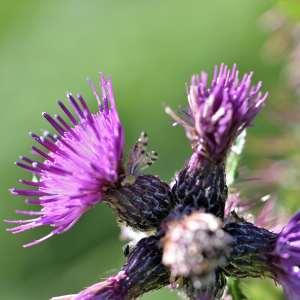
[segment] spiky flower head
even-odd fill
[[[198,75],[194,75],[191,80],[188,87],[188,98],[189,106],[187,110],[183,112],[181,117],[177,116],[170,108],[166,110],[175,120],[179,124],[183,126],[194,150],[199,155],[213,161],[218,162],[223,161],[234,140],[244,129],[250,125],[252,121],[263,105],[267,97],[267,93],[263,94],[260,91],[262,83],[260,82],[256,85],[252,85],[252,72],[244,74],[241,80],[235,64],[231,69],[222,63],[219,67],[215,66],[213,77],[210,83],[208,81],[208,73],[202,72]]]
[[[116,108],[111,80],[100,75],[100,85],[102,93],[102,101],[95,86],[91,87],[98,102],[99,110],[96,114],[91,113],[86,102],[80,94],[76,97],[69,93],[67,97],[74,112],[69,109],[60,100],[58,103],[64,114],[64,118],[59,115],[53,117],[46,113],[42,114],[57,132],[57,135],[47,135],[42,137],[32,133],[32,138],[43,148],[34,146],[32,148],[33,154],[39,157],[32,159],[23,156],[16,164],[26,170],[34,174],[35,181],[21,180],[19,181],[30,189],[23,189],[15,188],[11,189],[12,194],[26,197],[26,204],[40,206],[40,210],[18,210],[17,213],[22,215],[33,216],[33,218],[22,220],[10,220],[6,222],[18,224],[13,228],[8,228],[13,233],[17,233],[42,226],[49,226],[53,228],[49,234],[24,246],[30,246],[38,243],[56,234],[60,234],[70,229],[87,210],[102,200],[106,189],[113,184],[118,181],[121,165],[124,141],[124,132]]]
[[[279,235],[276,244],[275,253],[276,255],[274,263],[280,268],[277,275],[277,279],[283,287],[287,298],[290,300],[295,300],[300,299],[300,212],[298,212],[289,222],[283,229]]]

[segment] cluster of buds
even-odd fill
[[[287,298],[291,300],[300,299],[300,213],[295,215],[277,234],[238,215],[238,203],[228,192],[226,177],[226,160],[235,141],[251,123],[264,104],[268,94],[261,93],[261,83],[252,86],[252,72],[240,77],[235,65],[230,69],[224,64],[216,68],[210,83],[206,72],[193,76],[188,87],[188,107],[179,114],[166,107],[166,112],[174,118],[175,122],[183,127],[191,143],[192,155],[170,183],[163,182],[158,176],[147,174],[143,171],[157,159],[157,152],[147,151],[148,137],[143,132],[125,160],[124,156],[124,130],[117,111],[111,80],[100,75],[100,91],[92,84],[93,93],[100,109],[97,113],[91,113],[83,96],[67,95],[73,111],[60,101],[59,105],[65,116],[42,114],[58,134],[31,135],[40,146],[31,147],[35,158],[22,157],[16,164],[33,174],[33,180],[19,180],[26,188],[11,188],[12,195],[26,196],[26,203],[39,208],[34,210],[17,210],[18,214],[31,217],[21,220],[5,220],[16,226],[7,229],[14,234],[42,226],[50,226],[50,234],[23,246],[29,247],[70,229],[87,210],[102,202],[112,208],[120,225],[143,233],[125,249],[125,263],[118,273],[75,294],[53,298],[68,300],[122,300],[135,299],[147,292],[167,286],[176,289],[190,299],[207,300],[220,299],[224,297],[228,277],[237,278],[268,276],[283,286]]]

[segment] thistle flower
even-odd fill
[[[23,246],[27,247],[38,243],[52,236],[66,231],[72,227],[85,212],[99,202],[104,202],[114,209],[119,221],[140,230],[155,230],[173,207],[174,203],[171,196],[169,185],[161,181],[158,177],[151,175],[145,175],[141,172],[158,158],[155,151],[147,152],[148,136],[143,132],[138,141],[133,147],[126,168],[123,164],[124,132],[117,112],[112,87],[112,82],[101,75],[100,82],[102,93],[102,101],[95,86],[91,83],[93,93],[98,102],[99,110],[96,114],[92,114],[82,96],[78,95],[77,99],[71,94],[66,95],[76,114],[72,113],[60,100],[59,105],[67,118],[67,120],[58,115],[53,117],[46,113],[42,114],[57,132],[57,136],[48,133],[41,137],[32,133],[32,138],[46,150],[33,146],[31,151],[41,159],[21,158],[17,165],[34,174],[35,180],[19,180],[23,184],[32,188],[30,189],[11,188],[12,194],[28,197],[26,204],[42,206],[40,211],[32,210],[17,210],[18,214],[36,217],[25,220],[9,220],[5,222],[17,224],[15,228],[8,228],[13,233],[17,233],[41,226],[49,226],[54,228],[48,235]]]
[[[93,115],[90,111],[86,102],[80,94],[76,99],[71,93],[67,94],[70,103],[74,110],[74,115],[60,100],[58,103],[66,118],[57,115],[53,117],[46,113],[42,114],[57,132],[58,136],[48,135],[41,137],[31,132],[32,138],[46,150],[33,146],[32,152],[44,161],[23,157],[15,164],[39,177],[36,181],[20,180],[20,182],[31,189],[23,189],[13,188],[10,192],[15,195],[28,197],[26,204],[42,206],[40,211],[32,210],[17,210],[18,214],[35,217],[27,220],[8,220],[7,223],[16,223],[16,227],[8,229],[11,233],[17,233],[42,226],[49,226],[53,228],[49,234],[23,246],[27,247],[36,244],[45,240],[56,234],[62,233],[70,229],[84,213],[96,204],[102,201],[106,189],[118,181],[120,172],[124,141],[124,132],[116,108],[111,80],[101,75],[100,82],[102,93],[102,101],[94,86],[93,91],[98,103],[99,111]]]
[[[300,298],[300,231],[300,212],[294,215],[289,222],[283,229],[279,235],[276,242],[274,263],[276,264],[279,269],[277,275],[277,279],[281,285],[282,285],[287,298],[290,300],[296,300]]]
[[[200,212],[194,212],[189,215],[184,215],[180,220],[169,221],[166,225],[166,232],[163,238],[163,263],[170,268],[173,277],[179,276],[190,277],[190,278],[202,276],[204,277],[213,273],[216,268],[226,264],[226,257],[229,253],[230,236],[222,230],[222,222],[212,214]]]
[[[211,214],[200,211],[191,206],[185,206],[181,204],[176,207],[170,214],[163,223],[161,232],[162,236],[161,241],[163,249],[163,263],[170,268],[172,282],[176,282],[180,296],[183,292],[184,299],[199,300],[217,300],[222,298],[226,285],[226,278],[222,269],[223,266],[227,265],[227,257],[231,249],[231,237],[222,230],[223,221]]]
[[[175,113],[167,106],[166,111],[176,122],[184,127],[186,134],[192,145],[193,153],[186,165],[177,175],[173,185],[172,190],[176,197],[176,202],[192,205],[196,208],[201,208],[222,218],[224,217],[224,212],[225,202],[227,198],[227,188],[225,174],[225,159],[234,141],[244,129],[250,125],[252,121],[263,105],[267,97],[267,93],[263,94],[260,92],[261,82],[254,86],[251,85],[252,73],[245,74],[240,81],[235,64],[231,70],[226,65],[222,64],[219,68],[215,67],[213,78],[210,84],[208,84],[208,75],[204,72],[198,75],[193,76],[188,88],[188,98],[189,106],[180,116]],[[191,182],[196,182],[192,186]]]
[[[252,73],[246,74],[239,80],[235,64],[231,70],[223,64],[218,70],[216,66],[212,81],[209,86],[206,72],[193,76],[188,91],[189,108],[179,117],[169,109],[167,110],[185,129],[193,150],[192,156],[170,185],[162,181],[156,176],[144,174],[143,170],[157,159],[157,152],[147,151],[148,137],[143,132],[130,152],[127,165],[123,165],[124,132],[115,105],[111,81],[101,76],[102,101],[93,84],[92,89],[99,105],[99,112],[92,114],[82,96],[67,95],[75,113],[71,112],[63,103],[59,103],[68,121],[59,116],[51,117],[48,113],[43,114],[59,135],[32,136],[44,149],[33,146],[33,153],[40,156],[40,161],[24,157],[16,164],[34,174],[34,180],[21,180],[29,189],[11,189],[13,194],[27,197],[26,204],[41,206],[40,210],[17,210],[18,214],[35,216],[27,220],[10,220],[6,222],[18,225],[8,231],[16,233],[43,226],[49,226],[53,228],[49,234],[26,245],[31,246],[71,228],[87,210],[100,202],[106,203],[114,210],[119,221],[135,230],[143,231],[143,238],[134,231],[132,244],[124,251],[126,262],[118,273],[75,294],[54,298],[62,300],[125,300],[134,299],[149,291],[163,287],[171,283],[182,289],[189,299],[202,300],[221,299],[226,285],[226,275],[239,278],[268,276],[281,283],[290,300],[298,299],[300,295],[299,274],[299,247],[300,213],[296,215],[282,231],[278,234],[256,226],[237,216],[233,210],[238,207],[244,212],[251,207],[241,207],[239,198],[232,199],[225,208],[228,192],[225,171],[225,159],[235,139],[251,122],[263,105],[268,94],[260,93],[261,83],[251,86]],[[272,207],[267,206],[256,222],[265,225]]]
[[[230,69],[222,63],[219,68],[215,67],[212,81],[208,85],[208,75],[204,72],[193,76],[188,88],[188,96],[189,108],[183,112],[182,118],[178,116],[167,107],[167,112],[174,118],[176,122],[184,127],[187,136],[190,140],[193,148],[197,155],[216,162],[222,162],[236,137],[250,124],[263,105],[267,97],[268,93],[262,94],[260,91],[262,83],[260,81],[256,86],[251,86],[252,72],[244,74],[241,80],[239,78],[239,73],[235,65]]]

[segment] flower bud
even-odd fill
[[[211,213],[218,217],[223,218],[224,214],[225,204],[227,198],[228,190],[226,185],[225,170],[224,164],[220,164],[216,165],[207,161],[203,164],[198,164],[196,160],[195,163],[187,166],[177,174],[172,186],[172,193],[174,196],[174,200],[178,203],[198,209],[202,209],[206,212]],[[192,155],[196,157],[196,154]]]
[[[195,277],[199,278],[208,276],[212,273],[214,274],[215,269],[226,264],[226,256],[229,254],[230,236],[222,230],[222,222],[212,214],[198,212],[194,212],[190,215],[184,215],[180,220],[169,221],[166,225],[166,233],[162,240],[163,246],[163,263],[170,268],[172,277],[182,276],[191,278]]]
[[[104,201],[114,210],[119,221],[124,222],[126,225],[142,231],[154,230],[158,228],[163,219],[167,216],[174,205],[170,191],[169,185],[160,180],[158,177],[150,175],[141,175],[136,178],[133,178],[133,182],[126,182],[121,186],[115,189],[109,190]]]
[[[242,278],[247,277],[261,277],[265,276],[274,278],[274,266],[272,266],[272,254],[276,244],[277,235],[263,228],[256,227],[255,225],[237,217],[231,217],[224,226],[224,231],[228,233],[232,238],[232,242],[230,255],[228,258],[228,264],[223,268],[228,275]]]

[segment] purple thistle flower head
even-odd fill
[[[241,80],[239,77],[239,73],[234,64],[231,70],[226,65],[221,64],[219,68],[215,66],[213,77],[211,83],[208,83],[208,74],[204,72],[193,76],[188,87],[188,98],[189,106],[187,110],[183,112],[181,117],[177,116],[171,109],[167,107],[166,112],[170,114],[178,124],[180,124],[185,128],[187,136],[191,141],[193,149],[201,156],[217,162],[223,161],[234,140],[244,129],[250,125],[252,121],[263,105],[267,97],[268,93],[262,94],[260,91],[262,83],[252,86],[251,80],[253,74],[252,72],[244,74]]]
[[[14,234],[42,226],[49,226],[53,228],[50,234],[23,246],[27,247],[38,243],[56,234],[60,234],[70,229],[87,210],[102,200],[106,188],[117,182],[122,168],[121,164],[124,141],[124,132],[116,108],[111,80],[100,75],[100,85],[102,92],[102,101],[93,83],[91,87],[99,105],[99,111],[93,115],[90,111],[86,102],[80,94],[76,98],[71,94],[67,94],[68,99],[75,113],[72,113],[60,100],[58,103],[64,114],[64,118],[58,115],[53,117],[46,113],[42,113],[47,121],[54,127],[58,134],[57,136],[47,134],[42,137],[32,133],[32,138],[43,148],[32,146],[32,152],[40,158],[36,160],[21,156],[21,160],[15,164],[32,173],[37,180],[21,180],[19,181],[30,189],[11,189],[12,194],[26,197],[26,203],[30,205],[37,205],[41,207],[40,211],[33,210],[23,211],[18,209],[17,213],[22,215],[33,216],[33,218],[22,220],[9,220],[5,222],[17,224],[17,227],[7,229]]]
[[[291,300],[295,300],[300,299],[300,212],[298,212],[289,222],[283,229],[279,235],[276,244],[275,252],[276,254],[276,264],[278,264],[280,270],[278,273],[278,280],[282,285],[286,295],[287,299]]]

